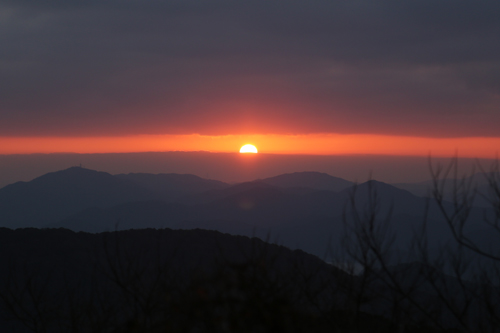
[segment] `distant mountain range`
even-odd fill
[[[19,182],[3,187],[0,191],[0,220],[2,226],[11,228],[28,227],[43,227],[90,207],[108,207],[123,203],[144,200],[152,200],[157,198],[156,194],[149,189],[139,186],[128,180],[121,179],[104,172],[100,172],[77,167],[73,167],[65,170],[49,173],[28,182]]]
[[[47,174],[28,182],[18,182],[0,189],[0,226],[11,228],[34,227],[38,228],[63,227],[76,231],[99,232],[113,230],[152,228],[192,229],[197,228],[211,229],[234,234],[267,238],[292,248],[300,248],[320,256],[324,255],[329,241],[337,245],[342,237],[344,222],[348,222],[354,206],[359,213],[367,209],[370,201],[369,194],[376,191],[378,203],[377,212],[380,218],[391,213],[391,228],[400,235],[397,240],[398,246],[405,248],[413,232],[420,225],[426,211],[429,224],[428,232],[432,235],[438,235],[441,240],[449,237],[448,227],[441,221],[441,214],[432,201],[427,208],[428,200],[396,187],[374,180],[358,185],[340,178],[317,172],[299,172],[233,185],[214,180],[208,180],[192,175],[168,174],[123,174],[115,175],[77,167],[67,169]],[[471,218],[481,221],[483,211],[476,209],[471,212]],[[482,229],[477,223],[473,231],[476,235]]]
[[[191,317],[182,317],[189,312],[203,323],[204,317],[197,317],[201,309],[220,316],[220,305],[236,311],[238,321],[250,312],[234,304],[247,305],[254,295],[262,297],[248,309],[266,312],[277,311],[293,318],[300,314],[308,318],[313,310],[314,324],[321,307],[337,328],[354,300],[367,316],[363,322],[371,333],[374,324],[391,324],[388,318],[399,317],[393,310],[406,306],[420,323],[419,313],[438,314],[436,321],[447,327],[459,327],[462,316],[454,317],[455,306],[468,307],[469,293],[485,290],[498,283],[472,284],[467,279],[488,271],[477,268],[494,267],[484,257],[458,251],[439,207],[433,201],[392,185],[374,180],[358,184],[318,172],[299,172],[237,184],[229,184],[192,175],[166,174],[126,174],[115,175],[76,167],[44,175],[29,182],[18,182],[0,189],[0,263],[6,267],[0,274],[0,313],[10,313],[12,318],[0,316],[0,328],[4,331],[30,331],[24,325],[37,318],[63,324],[94,327],[97,322],[89,322],[88,318],[99,319],[100,327],[124,327],[132,322],[123,318],[137,318],[137,304],[143,304],[141,315],[151,315],[163,324],[173,318],[178,323],[191,325]],[[475,207],[466,212],[471,222],[464,231],[476,245],[492,253],[499,249],[498,237],[485,229],[484,217],[495,212]],[[365,237],[365,231],[374,231],[384,250],[382,254],[384,266],[374,259],[374,251],[365,252],[367,269],[361,274],[348,274],[341,269],[353,263],[352,258],[369,246],[378,247]],[[489,304],[473,300],[467,318],[480,324]],[[425,232],[424,242],[418,244],[429,248],[428,257],[420,256],[412,241],[419,232]],[[300,311],[290,316],[289,309],[282,312],[283,299]],[[445,202],[443,211],[452,211],[454,205]],[[304,321],[304,327],[310,328],[310,322]],[[445,265],[441,258],[452,260]],[[72,317],[77,312],[86,316]],[[165,313],[181,314],[168,317]]]

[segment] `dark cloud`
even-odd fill
[[[95,135],[181,133],[225,134],[247,132],[307,133],[312,132],[373,133],[442,136],[499,136],[500,114],[500,1],[423,0],[401,1],[195,1],[4,1],[0,1],[0,135]]]

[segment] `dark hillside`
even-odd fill
[[[0,304],[2,316],[0,327],[2,332],[13,331],[26,332],[43,330],[47,332],[100,331],[125,331],[158,332],[167,329],[178,333],[193,329],[210,332],[210,327],[221,329],[227,324],[237,331],[253,327],[281,330],[290,326],[303,332],[309,327],[317,331],[323,331],[330,321],[318,318],[317,306],[331,307],[333,299],[342,300],[341,293],[334,293],[335,279],[341,279],[344,274],[311,255],[240,236],[232,236],[212,231],[200,230],[183,231],[146,229],[97,234],[76,233],[63,229],[0,229],[0,264],[7,268],[0,273]]]
[[[0,266],[8,268],[0,271],[0,331],[5,332],[221,332],[328,332],[355,329],[359,332],[396,332],[398,325],[387,317],[384,309],[379,307],[376,314],[353,308],[357,290],[362,291],[357,277],[351,276],[309,254],[266,243],[256,238],[229,235],[207,230],[159,230],[147,229],[95,234],[77,233],[64,229],[21,229],[13,230],[2,228],[0,232]],[[426,327],[420,329],[412,324],[405,324],[406,332],[436,332]]]

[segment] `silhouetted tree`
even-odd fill
[[[489,233],[500,239],[500,175],[497,162],[486,172],[481,173],[488,183],[488,193],[479,192],[471,175],[459,177],[456,157],[445,167],[430,167],[433,180],[432,197],[427,203],[426,212],[433,204],[440,210],[443,222],[449,227],[453,242],[442,244],[436,249],[436,244],[430,245],[427,221],[424,217],[419,230],[415,230],[409,253],[404,257],[401,252],[394,244],[396,237],[392,229],[392,210],[382,217],[376,187],[369,183],[366,204],[360,207],[355,187],[344,214],[345,235],[343,244],[345,252],[353,264],[361,266],[357,288],[351,288],[354,292],[354,313],[370,312],[389,318],[402,331],[410,325],[425,325],[441,331],[456,329],[465,332],[498,332],[500,325],[500,274],[500,253],[492,247],[487,247],[472,236],[470,224],[479,222],[470,220],[474,199],[479,194],[488,200],[490,207],[483,210],[483,226],[490,228]],[[451,202],[446,201],[447,193],[451,193]]]

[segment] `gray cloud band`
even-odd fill
[[[272,1],[235,2],[231,1],[106,1],[52,1],[36,2],[0,1],[0,135],[92,135],[182,133],[225,134],[247,132],[307,133],[312,132],[373,133],[440,136],[498,136],[500,119],[500,3],[496,1],[451,1],[348,1],[310,1],[306,2]]]

